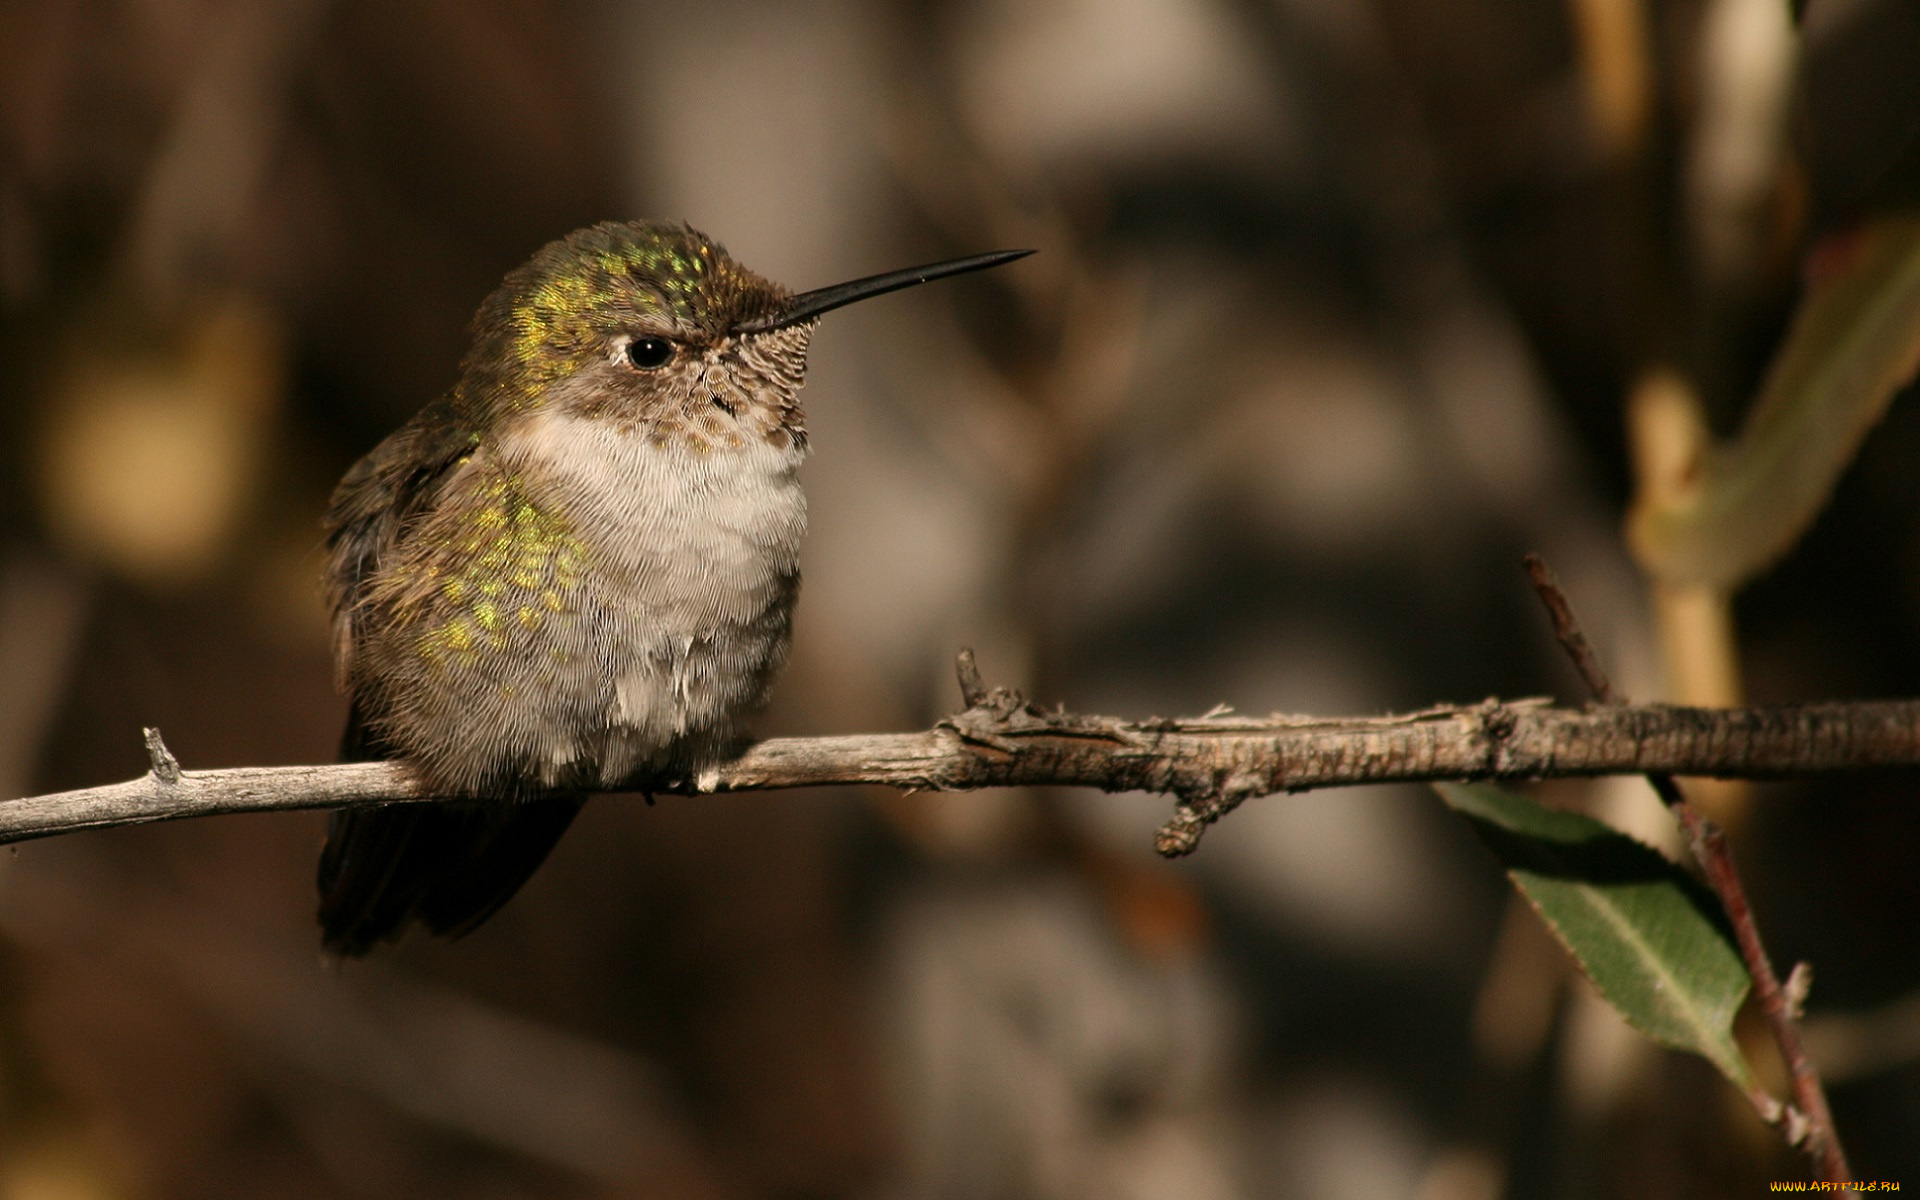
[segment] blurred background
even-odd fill
[[[1697,637],[1630,560],[1620,530],[1636,481],[1628,402],[1680,386],[1723,436],[1751,401],[1817,249],[1920,197],[1920,10],[1897,0],[1035,0],[281,0],[3,0],[0,37],[0,794],[115,782],[145,770],[139,728],[157,724],[188,768],[330,761],[342,722],[317,591],[320,510],[343,469],[454,379],[469,314],[501,275],[550,238],[601,218],[683,217],[792,288],[1005,245],[1040,249],[1027,263],[833,314],[813,341],[811,521],[794,659],[758,729],[768,735],[913,729],[958,707],[954,650],[1044,703],[1140,717],[1209,709],[1357,714],[1535,693],[1582,701],[1517,566],[1524,549],[1548,556],[1629,694],[1717,702],[1912,695],[1920,688],[1920,412],[1897,402],[1796,549],[1732,600],[1708,598]],[[1806,1170],[1703,1064],[1649,1047],[1596,1002],[1466,830],[1421,789],[1368,789],[1252,801],[1176,867],[1150,853],[1167,799],[1060,792],[905,797],[856,791],[595,803],[522,896],[476,935],[330,967],[318,953],[312,878],[324,814],[230,817],[32,842],[0,857],[0,1200],[196,1197],[1360,1198],[1744,1197]],[[1862,777],[1719,793],[1777,961],[1814,960],[1813,1030],[1860,1177],[1920,1182],[1920,816],[1909,777]],[[1642,783],[1542,788],[1671,846]]]

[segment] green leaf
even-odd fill
[[[1704,1056],[1740,1088],[1752,1089],[1752,1075],[1732,1036],[1732,1021],[1751,984],[1717,899],[1685,871],[1652,848],[1584,815],[1547,809],[1526,798],[1488,784],[1434,784],[1444,801],[1467,819],[1499,859],[1513,881],[1602,994],[1629,1024],[1662,1045]]]
[[[1920,217],[1905,215],[1871,219],[1833,257],[1840,260],[1804,296],[1743,431],[1731,445],[1711,448],[1699,464],[1696,481],[1677,496],[1643,495],[1628,520],[1628,542],[1644,569],[1671,584],[1707,584],[1729,592],[1786,553],[1823,507],[1834,485],[1892,399],[1920,367]]]

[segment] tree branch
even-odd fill
[[[1006,688],[988,691],[962,666],[971,706],[924,732],[774,739],[758,743],[694,780],[635,782],[636,789],[694,794],[871,783],[908,790],[954,791],[1003,786],[1075,786],[1172,794],[1180,804],[1157,840],[1163,854],[1190,853],[1204,828],[1247,798],[1277,792],[1374,783],[1471,779],[1513,780],[1653,772],[1738,778],[1772,778],[1882,767],[1920,767],[1920,700],[1831,703],[1720,710],[1648,705],[1569,710],[1538,699],[1439,707],[1400,716],[1349,718],[1207,716],[1136,721],[1037,709]],[[0,844],[94,828],[209,815],[446,799],[425,793],[398,763],[180,771],[154,732],[148,742],[156,770],[129,782],[0,803]]]

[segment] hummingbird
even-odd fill
[[[338,683],[351,701],[342,757],[400,761],[436,801],[336,810],[318,869],[323,945],[336,956],[361,956],[418,922],[434,934],[457,938],[485,922],[531,877],[580,811],[587,793],[682,780],[738,751],[742,720],[760,706],[787,655],[807,509],[798,474],[809,443],[800,400],[811,333],[828,310],[941,277],[998,266],[1031,252],[1018,249],[954,259],[796,294],[737,264],[718,243],[682,223],[609,221],[576,231],[539,249],[479,306],[456,384],[346,471],[326,513],[326,576]]]

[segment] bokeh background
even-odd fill
[[[1625,400],[1654,360],[1681,370],[1724,432],[1750,400],[1821,240],[1920,198],[1920,12],[1897,0],[1427,0],[280,0],[3,0],[0,37],[0,794],[114,782],[144,770],[139,728],[157,724],[188,768],[329,761],[341,723],[317,592],[320,509],[344,467],[454,379],[468,315],[500,276],[545,241],[600,218],[683,217],[796,289],[989,247],[1037,246],[1030,261],[833,314],[813,342],[811,511],[795,657],[759,730],[798,734],[919,728],[958,706],[953,651],[1043,702],[1135,716],[1236,708],[1348,715],[1543,692],[1580,699],[1516,564],[1528,548],[1553,561],[1625,689],[1643,699],[1682,692],[1619,530],[1632,489]],[[1176,867],[1150,854],[1165,799],[1057,792],[928,797],[847,791],[593,804],[537,880],[490,925],[456,945],[413,940],[363,965],[322,962],[311,910],[322,814],[251,815],[71,836],[0,855],[0,1198],[413,1197],[1394,1198],[1747,1196],[1806,1171],[1702,1064],[1649,1048],[1592,999],[1468,833],[1420,789],[1369,789],[1253,801]],[[1725,800],[1777,959],[1815,961],[1814,1030],[1860,1176],[1920,1183],[1920,814],[1907,776],[1764,786]],[[1753,701],[1914,694],[1920,677],[1920,412],[1899,401],[1799,547],[1736,600],[1739,685]],[[1662,841],[1664,816],[1632,781],[1545,789]]]

